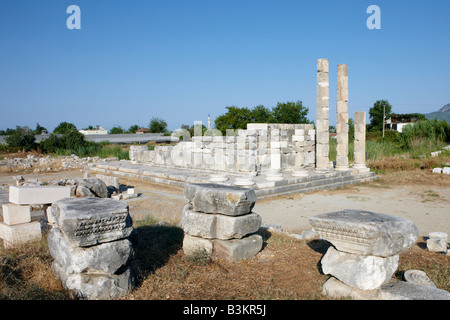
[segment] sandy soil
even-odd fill
[[[402,217],[412,220],[417,226],[421,235],[427,236],[429,232],[439,231],[450,234],[450,184],[450,177],[439,177],[439,183],[433,182],[436,177],[429,175],[430,182],[424,181],[424,177],[419,177],[420,183],[411,183],[415,179],[410,179],[403,186],[383,178],[379,181],[355,186],[349,186],[342,189],[316,192],[308,194],[296,194],[276,197],[258,201],[255,206],[254,211],[261,215],[264,223],[272,225],[280,225],[283,230],[292,233],[301,233],[301,231],[311,229],[308,218],[317,214],[348,209],[360,209]],[[141,193],[140,197],[129,200],[130,213],[134,219],[141,219],[148,215],[157,219],[173,223],[178,221],[185,204],[182,189],[130,180],[121,179],[119,183],[135,187],[137,193]],[[27,179],[37,179],[44,181],[70,177],[82,177],[84,173],[78,170],[39,174],[21,174]],[[14,182],[11,174],[0,174],[0,185],[5,189]]]

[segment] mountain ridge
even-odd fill
[[[438,120],[444,120],[448,123],[450,124],[450,103],[449,103],[445,105],[437,111],[425,114],[424,115],[426,118],[431,120],[436,118]]]

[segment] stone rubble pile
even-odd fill
[[[54,260],[52,264],[52,271],[60,280],[65,288],[70,291],[78,298],[91,300],[98,299],[115,299],[128,293],[135,285],[134,251],[130,236],[133,230],[132,223],[127,204],[113,199],[84,197],[86,198],[73,198],[56,201],[51,208],[51,213],[55,222],[48,236],[48,242],[50,253]]]
[[[384,300],[399,299],[450,299],[450,292],[410,282],[402,282],[392,283],[391,279],[398,266],[399,255],[407,250],[417,242],[419,234],[418,230],[413,221],[393,216],[360,210],[344,210],[342,211],[322,214],[309,218],[314,230],[319,233],[320,237],[332,244],[321,260],[321,267],[324,274],[328,274],[332,276],[323,286],[323,293],[335,297],[351,297],[355,299],[380,299]]]
[[[4,166],[12,169],[16,171],[33,168],[34,173],[49,171],[56,171],[62,169],[81,169],[85,167],[90,163],[113,161],[117,161],[118,158],[101,159],[99,156],[91,157],[85,157],[81,158],[76,155],[54,157],[48,156],[38,157],[29,153],[26,158],[22,158],[4,159],[0,160],[0,167]]]
[[[238,261],[252,258],[261,250],[263,243],[262,237],[255,233],[260,228],[262,220],[260,215],[251,211],[257,199],[253,189],[213,184],[192,184],[185,187],[184,194],[185,199],[188,203],[183,210],[181,221],[181,225],[184,231],[183,250],[186,255],[194,255],[202,251],[212,258],[226,259],[232,261]]]

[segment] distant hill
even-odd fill
[[[447,104],[443,107],[437,111],[432,113],[424,114],[427,119],[433,119],[435,118],[439,120],[444,120],[448,123],[450,124],[450,103],[448,104]]]

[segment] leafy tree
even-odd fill
[[[6,135],[6,131],[4,130],[0,130],[0,136]]]
[[[65,147],[63,138],[54,133],[51,133],[48,138],[41,140],[39,144],[39,148],[44,152],[55,152],[59,149],[64,149]]]
[[[74,152],[78,149],[85,147],[89,144],[84,135],[77,130],[73,129],[60,136],[54,133],[50,135],[47,139],[42,140],[39,144],[40,149],[44,152],[55,152],[58,150],[64,150],[62,149],[70,150]]]
[[[305,123],[309,123],[307,116],[309,109],[303,106],[301,100],[296,102],[288,102],[282,103],[278,102],[276,107],[272,108],[272,113],[274,118],[274,122],[279,123],[294,124]]]
[[[157,117],[153,117],[150,122],[149,127],[150,132],[155,133],[162,133],[166,132],[167,128],[167,123],[166,121],[162,119]]]
[[[64,144],[65,148],[66,149],[75,151],[77,148],[84,147],[87,145],[87,140],[86,142],[85,136],[76,129],[73,129],[64,134],[63,139]]]
[[[136,133],[136,131],[140,129],[139,125],[135,124],[133,126],[132,124],[128,130],[129,133]]]
[[[369,130],[372,131],[382,131],[383,129],[383,114],[385,114],[386,119],[390,115],[392,111],[392,107],[387,100],[379,100],[374,103],[373,107],[369,109],[369,117],[370,121]]]
[[[201,133],[202,137],[207,130],[207,127],[205,125],[201,124],[198,123],[191,126],[188,131],[189,131],[191,137],[198,135],[198,133],[202,132]]]
[[[74,124],[66,122],[61,122],[53,131],[53,133],[60,134],[65,134],[74,129],[77,130],[76,126]]]
[[[38,135],[48,132],[48,130],[44,127],[42,127],[38,122],[36,125],[36,129],[32,132],[36,135]]]
[[[10,131],[10,132],[5,140],[8,146],[12,148],[18,148],[22,149],[26,151],[36,148],[35,137],[33,132],[30,128],[17,126],[15,130]]]
[[[120,134],[124,133],[124,131],[122,127],[121,126],[117,126],[116,128],[116,126],[112,128],[111,129],[109,133],[112,134]]]
[[[224,114],[216,118],[215,123],[215,127],[223,133],[226,134],[226,130],[229,129],[237,130],[238,129],[245,129],[248,123],[252,122],[252,111],[247,108],[239,108],[234,106],[225,107],[228,111]]]
[[[272,123],[274,122],[274,118],[272,113],[269,109],[262,105],[258,105],[251,110],[252,121],[250,122],[255,123]]]
[[[354,122],[352,118],[349,118],[348,123],[348,141],[350,142],[354,141],[354,133],[355,131]]]

